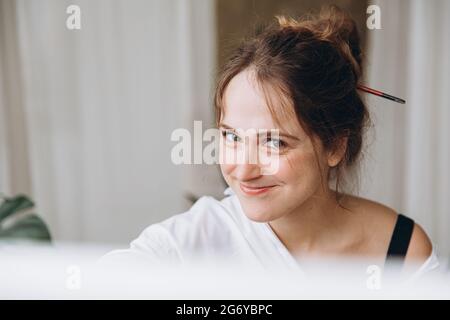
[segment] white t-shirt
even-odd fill
[[[188,211],[169,218],[161,222],[149,226],[131,243],[128,249],[115,250],[104,256],[102,260],[127,262],[139,260],[151,263],[169,263],[177,265],[183,265],[196,264],[202,261],[212,264],[218,264],[230,262],[251,268],[260,268],[264,270],[272,268],[303,272],[301,265],[291,254],[273,231],[268,223],[255,222],[249,219],[243,212],[237,197],[229,187],[224,193],[226,197],[220,201],[210,196],[205,196],[199,199]],[[416,277],[439,267],[439,263],[433,249],[431,255],[415,274]]]

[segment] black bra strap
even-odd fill
[[[397,220],[391,239],[387,254],[387,259],[394,258],[403,260],[406,256],[409,245],[413,231],[414,226],[414,222],[412,219],[405,216],[401,214],[398,214]]]

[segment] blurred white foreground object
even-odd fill
[[[121,264],[99,263],[98,259],[111,248],[91,246],[58,245],[51,247],[0,246],[0,298],[5,299],[345,299],[349,298],[366,299],[450,299],[450,275],[441,269],[418,278],[408,279],[399,276],[395,271],[385,275],[378,266],[359,261],[350,260],[340,261],[305,261],[306,272],[291,272],[284,270],[264,270],[232,265],[229,261],[216,261],[214,265],[204,262],[197,265],[192,264],[183,268],[159,264],[154,265],[137,260],[131,260]]]

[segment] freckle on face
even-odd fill
[[[269,176],[262,175],[253,167],[243,164],[221,164],[221,170],[224,178],[228,184],[235,192],[246,215],[251,219],[257,221],[271,221],[291,212],[297,208],[315,193],[320,184],[320,174],[311,140],[307,137],[295,117],[283,119],[283,126],[296,129],[290,131],[294,136],[303,137],[302,141],[288,149],[288,151],[279,157],[279,168],[277,172]],[[229,83],[224,95],[225,110],[221,121],[233,128],[246,130],[250,129],[263,130],[279,129],[270,112],[264,95],[255,79],[254,74],[250,71],[243,71],[234,77]],[[256,196],[249,196],[243,193],[240,187],[240,183],[258,185],[276,185],[270,192]],[[276,101],[277,96],[273,96],[271,101]]]

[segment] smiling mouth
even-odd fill
[[[244,185],[241,182],[240,184],[240,188],[244,194],[248,195],[253,196],[264,194],[272,190],[276,187],[276,185],[268,186],[256,187],[252,187]]]

